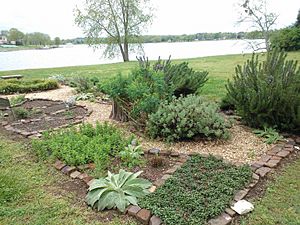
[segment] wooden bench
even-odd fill
[[[15,117],[13,109],[12,110],[10,102],[8,98],[0,98],[0,110],[11,110],[12,114],[15,120]]]
[[[23,75],[8,75],[4,76],[0,76],[1,79],[19,79],[23,78]]]

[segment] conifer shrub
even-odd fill
[[[189,95],[186,97],[182,96],[178,98],[174,98],[170,103],[163,101],[157,111],[149,116],[149,120],[147,126],[147,132],[152,138],[161,137],[167,141],[173,141],[192,138],[196,136],[201,136],[211,138],[222,138],[227,139],[229,136],[228,128],[229,124],[218,112],[218,107],[216,104],[204,101],[202,97],[193,95]]]
[[[299,130],[300,126],[300,70],[297,65],[297,61],[290,60],[286,60],[287,54],[282,51],[276,49],[267,53],[267,57],[265,61],[259,63],[258,55],[253,54],[252,58],[245,63],[243,67],[238,65],[235,70],[235,75],[232,81],[229,81],[226,86],[230,100],[235,106],[237,111],[248,125],[259,128],[265,127],[275,127],[280,130],[286,130],[288,131]]]

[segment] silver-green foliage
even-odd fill
[[[138,146],[131,144],[128,145],[128,146],[123,149],[125,150],[120,151],[119,156],[120,154],[121,159],[127,166],[132,167],[138,165],[143,161],[141,160],[143,152],[141,147],[139,144]]]
[[[142,171],[135,173],[127,172],[121,169],[118,174],[113,174],[108,171],[108,175],[106,178],[96,179],[91,185],[88,190],[88,193],[86,197],[86,201],[90,206],[95,207],[100,211],[106,209],[112,209],[116,208],[122,212],[124,212],[126,207],[131,204],[136,206],[139,198],[143,197],[150,192],[147,189],[151,186],[150,182],[144,179],[138,177],[142,172]]]
[[[211,138],[223,138],[225,139],[229,137],[229,133],[227,129],[229,125],[223,117],[218,112],[218,105],[204,101],[202,97],[193,95],[189,95],[185,97],[174,98],[169,104],[167,101],[161,104],[157,112],[150,115],[147,127],[148,134],[153,138],[157,137],[161,137],[168,141],[172,141],[189,138],[192,138],[199,135]]]

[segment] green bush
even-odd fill
[[[300,49],[300,27],[288,27],[275,32],[271,38],[271,42],[274,47],[278,47],[286,51],[296,51]]]
[[[117,128],[106,123],[102,125],[98,123],[95,128],[90,124],[81,125],[77,131],[76,128],[71,128],[58,131],[45,133],[41,140],[34,140],[32,144],[33,148],[42,159],[44,159],[50,156],[61,159],[69,165],[80,165],[92,162],[102,163],[103,168],[110,163],[110,157],[114,157],[118,155],[121,150],[122,150],[131,143],[131,139],[126,139],[122,133]]]
[[[17,119],[24,119],[28,118],[31,114],[30,111],[24,108],[15,108],[13,109],[14,115],[15,115]]]
[[[28,93],[32,92],[50,90],[58,88],[59,86],[58,82],[54,80],[41,80],[35,79],[37,80],[1,80],[0,83],[0,94],[7,94],[24,93]]]
[[[216,104],[204,101],[202,97],[193,95],[190,95],[186,97],[181,97],[177,99],[174,97],[172,102],[163,102],[157,111],[149,116],[149,120],[147,126],[147,132],[152,138],[161,137],[169,141],[178,140],[188,138],[192,138],[199,135],[212,138],[228,138],[229,134],[227,130],[228,125],[224,118],[217,112],[218,108]]]
[[[163,220],[164,224],[173,225],[194,225],[207,224],[208,220],[222,213],[228,207],[234,196],[235,192],[243,188],[250,181],[252,174],[251,169],[247,166],[237,167],[233,165],[227,164],[212,156],[207,158],[197,155],[192,157],[166,181],[164,185],[160,187],[153,193],[146,196],[139,201],[139,206],[150,210],[154,215],[158,216]]]
[[[15,106],[22,103],[26,100],[25,97],[25,95],[20,95],[10,98],[10,102],[11,106]]]
[[[274,51],[268,52],[266,60],[267,61],[259,62],[258,56],[253,55],[251,60],[247,60],[243,67],[239,65],[235,68],[236,73],[232,81],[229,81],[226,86],[230,100],[235,106],[238,112],[247,123],[248,125],[259,128],[265,127],[275,127],[281,130],[299,130],[300,126],[300,69],[297,65],[297,62],[285,60],[287,55],[283,52],[276,49]]]

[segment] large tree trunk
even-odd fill
[[[128,121],[128,117],[127,115],[117,101],[113,100],[112,109],[110,116],[110,119],[116,120],[117,121],[126,122]]]
[[[120,49],[123,59],[124,62],[128,62],[129,60],[128,45],[129,44],[124,44],[124,49],[122,45],[123,44],[119,44]]]

